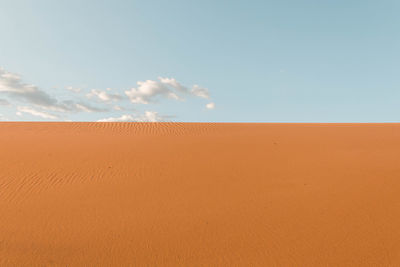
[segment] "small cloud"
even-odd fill
[[[190,90],[185,86],[180,83],[174,78],[166,78],[158,77],[159,81],[150,80],[142,81],[137,82],[138,87],[125,91],[125,93],[128,97],[132,103],[147,104],[155,102],[157,98],[168,98],[178,100],[184,100],[185,96],[190,95],[203,98],[209,98],[208,89],[195,85]]]
[[[76,88],[71,86],[67,86],[69,87],[66,87],[66,89],[75,93],[77,93],[81,92],[82,89],[80,88]]]
[[[32,115],[35,116],[41,117],[45,119],[57,119],[58,117],[52,114],[40,111],[38,111],[30,107],[17,107],[18,110],[17,115],[21,116],[23,112],[24,113],[27,113]]]
[[[75,103],[74,105],[78,111],[82,111],[90,113],[95,112],[105,112],[109,110],[107,109],[106,109],[94,107],[90,105],[82,103]]]
[[[146,111],[144,115],[140,117],[136,118],[136,121],[143,122],[157,122],[164,121],[168,118],[171,118],[171,116],[162,116],[158,114],[160,113],[153,111]]]
[[[125,91],[125,93],[128,97],[132,103],[149,104],[149,103],[154,101],[154,97],[155,98],[159,96],[171,97],[171,92],[169,88],[165,85],[164,84],[157,81],[148,80],[143,82],[141,81],[137,82],[138,86],[137,88],[131,88],[131,90]]]
[[[206,104],[206,108],[209,109],[214,109],[215,107],[215,103],[211,102],[211,103]]]
[[[172,78],[165,78],[159,77],[160,82],[165,85],[168,85],[173,88],[179,92],[183,93],[187,93],[188,91],[187,87],[186,87],[179,83],[176,79]]]
[[[123,99],[121,98],[123,97],[118,94],[112,94],[108,93],[105,91],[98,90],[96,89],[92,89],[91,92],[86,95],[89,99],[90,98],[94,97],[104,102],[117,101]],[[108,91],[108,89],[112,90],[109,88],[107,88]]]
[[[197,85],[194,85],[191,91],[192,94],[199,97],[208,99],[209,97],[210,99],[209,93],[207,88],[203,88]]]

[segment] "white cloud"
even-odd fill
[[[124,107],[122,101],[127,98],[133,103],[138,104],[145,104],[154,103],[161,99],[170,99],[182,101],[190,97],[196,97],[210,99],[208,89],[197,85],[190,87],[185,86],[173,78],[166,78],[160,77],[156,80],[139,81],[136,88],[125,91],[125,94],[119,94],[111,88],[107,88],[103,90],[92,89],[88,94],[82,94],[82,89],[69,86],[64,89],[75,93],[72,99],[67,99],[59,97],[51,95],[49,91],[43,90],[37,86],[25,82],[18,74],[12,73],[0,68],[0,106],[12,106],[17,107],[16,114],[20,116],[27,114],[47,119],[57,119],[66,120],[70,114],[80,112],[88,113],[91,112],[104,112],[112,110],[124,113],[135,112],[134,106],[128,107]],[[127,114],[120,117],[115,117],[106,118],[101,121],[164,121],[171,117],[159,115],[156,111],[146,111],[144,114],[136,116]],[[215,103],[210,103],[205,106],[211,110],[215,107]]]
[[[176,79],[172,78],[165,78],[159,77],[160,82],[163,84],[171,86],[173,88],[179,92],[186,93],[189,91],[187,87],[183,86],[183,85],[176,81]]]
[[[58,117],[52,114],[46,113],[47,112],[38,111],[30,107],[17,107],[18,111],[17,115],[21,116],[23,112],[24,113],[27,113],[32,115],[35,116],[41,117],[45,119],[57,119]]]
[[[36,86],[23,83],[20,76],[6,71],[0,67],[0,92],[5,93],[13,97],[21,98],[33,104],[44,106],[48,106],[48,107],[57,105],[57,100],[51,97],[43,91],[39,90]]]
[[[86,95],[89,98],[95,97],[104,102],[117,101],[122,99],[122,97],[118,94],[112,94],[108,93],[105,91],[98,90],[96,89],[92,89],[91,92]],[[106,89],[109,91],[110,88]]]
[[[69,87],[66,87],[66,89],[75,93],[77,93],[81,92],[81,88],[76,88],[71,86],[67,86]]]
[[[194,85],[191,91],[193,95],[203,98],[207,98],[206,99],[210,98],[209,93],[207,88],[203,88],[197,85]]]
[[[119,117],[112,117],[99,120],[97,121],[100,122],[159,122],[164,121],[169,118],[173,118],[170,116],[162,116],[158,114],[160,113],[153,111],[147,111],[143,114],[138,116],[135,116],[127,114],[122,115]]]
[[[194,85],[191,90],[184,86],[173,78],[165,78],[159,77],[159,81],[148,80],[143,82],[141,81],[138,82],[138,87],[125,91],[125,93],[128,97],[132,103],[148,104],[155,101],[156,99],[161,97],[170,98],[177,100],[184,100],[184,95],[191,95],[203,98],[209,98],[208,89],[201,87],[197,85]]]
[[[206,104],[206,108],[209,109],[214,109],[215,107],[215,103],[211,102],[211,103]]]
[[[0,68],[0,94],[3,93],[10,97],[18,100],[22,100],[28,103],[44,109],[60,112],[70,112],[87,111],[79,107],[82,106],[86,106],[87,110],[96,111],[104,111],[107,109],[101,108],[90,107],[89,105],[81,103],[77,103],[71,100],[60,101],[55,98],[51,96],[46,92],[38,88],[37,86],[24,83],[19,75],[5,71],[4,69]]]
[[[93,112],[103,112],[107,111],[107,109],[94,107],[90,105],[83,103],[75,103],[73,104],[77,111],[82,111],[90,113]]]
[[[163,96],[171,98],[178,99],[178,96],[168,88],[168,86],[162,83],[157,81],[148,80],[143,82],[141,81],[137,82],[139,88],[131,88],[131,90],[124,92],[128,97],[132,103],[149,104],[147,103],[153,102],[155,98],[159,96]]]
[[[157,113],[159,112],[151,111],[146,111],[145,114],[140,117],[136,118],[136,121],[147,122],[156,122],[163,121],[167,118],[169,117],[165,116],[161,116]]]

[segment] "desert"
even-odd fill
[[[298,123],[139,123],[59,122],[1,122],[0,128],[0,266],[396,266],[400,265],[400,124],[392,123],[370,124]]]

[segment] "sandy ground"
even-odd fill
[[[268,266],[400,266],[400,124],[257,124],[133,123],[0,123],[0,266]]]

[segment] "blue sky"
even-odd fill
[[[167,1],[81,0],[56,1],[46,0],[0,0],[0,120],[96,121],[101,120],[142,121],[152,120],[217,122],[400,122],[400,1],[341,0],[333,1],[310,0],[248,1],[209,1],[171,0]]]

